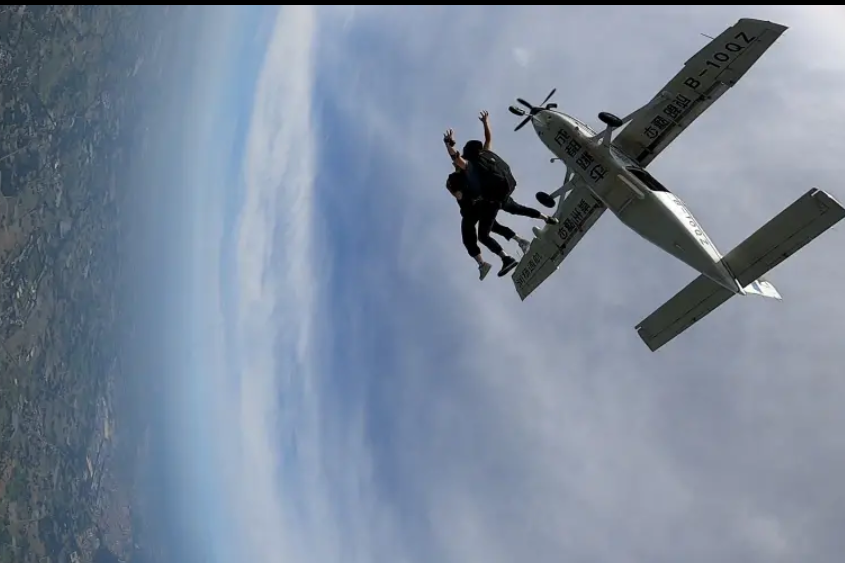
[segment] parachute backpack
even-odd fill
[[[484,148],[479,141],[468,141],[463,150],[464,158],[471,162],[480,182],[484,199],[500,202],[510,197],[516,186],[516,181],[511,172],[509,165],[500,157],[492,151]]]

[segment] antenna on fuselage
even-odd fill
[[[713,40],[716,39],[712,37],[703,33],[700,33],[700,35],[705,36],[703,37],[707,38],[711,40]]]

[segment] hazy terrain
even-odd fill
[[[143,347],[135,344],[144,297],[136,270],[145,263],[131,237],[143,236],[147,217],[136,210],[145,197],[139,171],[154,157],[146,137],[151,113],[161,100],[161,85],[168,79],[165,62],[171,52],[181,7],[89,6],[0,6],[0,264],[0,561],[158,561],[162,557],[153,528],[145,530],[143,490],[149,489],[151,419],[149,400],[155,400],[155,379],[144,375],[149,363],[140,362]]]

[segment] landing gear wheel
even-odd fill
[[[542,205],[548,208],[554,208],[555,204],[555,200],[548,193],[544,192],[537,192],[535,196],[538,202]]]
[[[597,115],[601,121],[608,126],[615,128],[622,127],[623,123],[622,119],[611,113],[607,112],[601,112]]]

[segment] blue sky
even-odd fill
[[[192,540],[214,561],[405,562],[522,561],[834,561],[842,551],[843,504],[838,469],[845,461],[845,442],[832,430],[845,424],[840,404],[845,302],[839,294],[845,263],[830,259],[844,236],[840,226],[772,273],[784,303],[738,298],[657,354],[649,354],[632,327],[690,280],[694,273],[630,234],[613,217],[601,221],[551,280],[522,304],[508,280],[479,280],[460,243],[458,210],[442,186],[449,167],[440,138],[452,126],[460,141],[479,135],[478,110],[490,109],[496,146],[521,181],[518,199],[530,202],[535,189],[557,186],[562,172],[528,128],[516,133],[506,108],[516,96],[538,101],[554,86],[560,108],[593,125],[602,109],[624,115],[651,97],[706,40],[743,16],[770,18],[792,27],[748,75],[655,162],[651,171],[685,200],[720,248],[727,250],[814,184],[839,194],[837,163],[845,147],[837,133],[845,123],[845,45],[835,31],[845,18],[836,8],[676,7],[318,8],[287,8],[206,8],[183,150],[190,215],[184,308],[190,320],[173,386],[180,398],[171,416],[181,447],[182,504]],[[507,223],[527,236],[531,223],[507,216]]]

